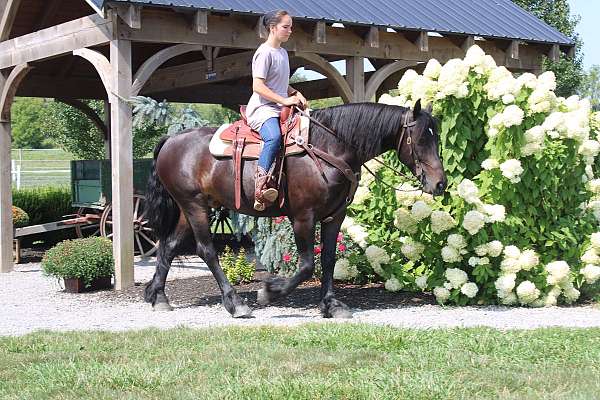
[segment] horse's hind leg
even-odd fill
[[[193,230],[197,248],[197,253],[209,267],[222,292],[222,301],[225,308],[234,318],[245,317],[249,317],[253,311],[237,294],[225,275],[219,263],[218,257],[212,241],[210,230],[209,207],[203,199],[199,201],[191,202],[184,206],[187,218]]]
[[[152,280],[146,286],[144,294],[145,301],[151,303],[154,310],[161,311],[171,311],[172,308],[164,291],[166,279],[172,262],[174,258],[178,253],[182,246],[187,240],[192,238],[192,231],[183,214],[180,214],[180,218],[174,230],[166,239],[159,242],[159,247],[157,253],[157,264],[155,273]]]

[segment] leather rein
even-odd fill
[[[409,147],[409,152],[412,157],[415,164],[415,170],[417,177],[421,178],[422,172],[422,163],[416,155],[413,149],[412,138],[412,127],[416,126],[416,121],[409,121],[410,114],[408,111],[404,117],[399,139],[396,145],[397,154],[400,154],[405,134],[408,132],[408,137],[406,142]],[[299,107],[293,106],[300,114],[306,117],[311,121],[339,140],[345,143],[334,131],[311,116]],[[382,180],[372,171],[367,167],[366,163],[361,166],[373,176],[375,180],[396,191],[403,192],[412,191],[395,188]],[[409,176],[375,157],[374,160],[390,170],[410,180],[416,179],[414,176]],[[346,201],[352,202],[356,188],[352,189]],[[318,150],[318,152],[334,158],[328,154],[321,151],[309,145],[313,151]],[[353,185],[353,180],[349,178],[348,174],[344,173]],[[332,164],[343,172],[343,169],[336,165]],[[356,149],[354,145],[347,143],[350,146]],[[359,178],[360,173],[357,173]],[[326,161],[331,164],[327,159]]]

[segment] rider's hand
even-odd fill
[[[298,95],[295,95],[285,98],[282,104],[289,107],[296,105],[297,106],[301,105],[301,99],[296,96]]]
[[[298,91],[297,91],[295,95],[300,101],[300,108],[305,109],[306,109],[307,105],[307,101],[305,97]]]

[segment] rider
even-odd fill
[[[259,211],[263,211],[265,207],[272,204],[278,198],[278,192],[271,178],[274,167],[274,161],[282,142],[279,120],[282,106],[298,105],[304,107],[307,101],[301,93],[289,86],[290,67],[287,51],[281,47],[282,42],[287,42],[292,32],[292,19],[287,11],[281,10],[267,12],[263,17],[263,25],[270,32],[267,40],[259,46],[254,55],[252,63],[253,93],[246,108],[246,114],[247,124],[253,129],[259,132],[264,144],[258,160],[255,176],[255,197],[254,208]]]

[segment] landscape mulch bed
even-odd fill
[[[393,293],[385,290],[382,284],[376,284],[356,285],[336,282],[335,289],[336,297],[352,308],[365,310],[372,309],[381,309],[430,304],[435,304],[435,300],[432,295],[420,293],[400,292]],[[221,294],[214,278],[210,275],[205,276],[167,281],[166,286],[166,293],[175,308],[221,305]],[[313,279],[302,284],[291,294],[287,298],[275,301],[272,305],[295,308],[313,308],[317,306],[319,301],[320,283],[319,279]],[[263,308],[257,302],[257,292],[262,286],[262,281],[272,275],[265,272],[257,272],[252,282],[235,286],[237,292],[241,297],[246,299],[252,308]],[[143,295],[145,284],[139,283],[135,286],[122,291],[115,291],[97,292],[99,296],[109,301],[120,301],[143,302]]]

